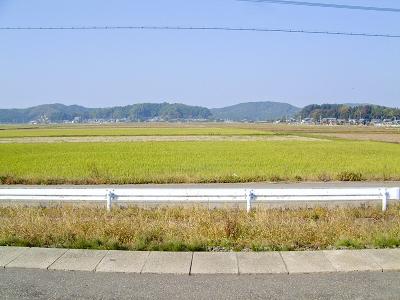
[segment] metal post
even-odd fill
[[[394,188],[393,191],[394,194],[393,197],[389,197],[392,199],[392,198],[398,200],[400,200],[400,187],[396,188]]]
[[[247,208],[247,212],[250,212],[252,208],[252,203],[254,196],[254,194],[253,190],[246,190],[246,198]]]
[[[114,195],[112,191],[108,190],[107,191],[107,196],[106,194],[107,200],[107,211],[111,211],[112,203],[112,202]]]
[[[388,193],[386,188],[385,188],[381,190],[382,192],[382,210],[384,213],[387,209]]]

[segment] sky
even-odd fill
[[[175,102],[211,107],[221,107],[242,102],[261,101],[273,101],[286,102],[300,107],[313,103],[341,103],[346,102],[369,103],[400,107],[400,38],[376,38],[279,33],[194,31],[154,31],[114,30],[110,31],[0,31],[0,108],[22,108],[47,103],[77,104],[89,107],[105,107],[146,102]],[[155,0],[151,1],[95,0],[0,0],[0,27],[10,26],[221,26],[295,29],[400,34],[400,13],[320,8],[225,0]],[[317,0],[319,2],[400,8],[400,0]]]

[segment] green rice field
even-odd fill
[[[400,180],[400,148],[399,144],[364,141],[327,140],[327,141],[243,141],[148,142],[116,143],[74,143],[0,144],[0,179],[3,184],[19,183],[30,184],[87,184],[110,183],[120,184],[139,183],[201,183],[224,182],[298,181],[325,181],[336,180],[349,181],[372,180]]]

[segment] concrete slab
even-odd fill
[[[366,252],[370,254],[373,258],[376,263],[382,267],[383,271],[395,271],[400,270],[400,249],[371,249],[369,250],[363,250]]]
[[[140,273],[142,270],[148,256],[149,256],[149,252],[127,251],[109,251],[97,267],[95,272],[112,272],[135,273]]]
[[[23,268],[46,269],[59,258],[68,250],[66,249],[42,248],[29,248],[20,255],[15,259],[5,266],[8,268]]]
[[[371,255],[376,263],[382,267],[383,271],[395,271],[400,270],[400,249],[372,249],[368,250],[363,250],[366,252]]]
[[[283,251],[281,253],[283,260],[286,265],[289,274],[296,273],[307,273],[330,272],[335,272],[336,270],[331,263],[327,258],[322,251],[301,251],[293,252]]]
[[[151,273],[160,274],[164,273],[171,274],[189,274],[192,258],[192,252],[150,252],[149,256],[148,256],[143,268],[142,273]]]
[[[382,271],[382,267],[376,263],[372,255],[366,251],[362,250],[334,250],[332,251],[323,251],[336,270],[341,272],[362,271]]]
[[[238,265],[236,253],[230,252],[196,252],[193,254],[193,258],[191,270],[191,274],[238,274]]]
[[[10,247],[6,246],[4,247],[0,247],[0,267],[3,268],[9,263],[23,253],[23,252],[28,250],[28,248],[20,247]]]
[[[279,252],[241,252],[237,254],[238,264],[239,270],[239,274],[267,274],[288,273],[288,272],[281,256]]]
[[[108,251],[102,250],[96,250],[74,249],[69,250],[62,256],[53,264],[49,268],[49,270],[57,270],[80,271],[94,271],[96,267],[100,262],[104,258]]]

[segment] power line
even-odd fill
[[[0,27],[0,31],[18,31],[31,30],[35,31],[44,30],[50,31],[51,30],[81,30],[85,31],[98,30],[167,30],[176,31],[180,30],[187,31],[212,31],[257,32],[265,32],[288,33],[308,34],[325,35],[357,36],[362,37],[398,38],[400,38],[400,35],[394,34],[381,34],[357,32],[328,31],[310,30],[289,29],[257,28],[222,27],[208,27],[204,26],[200,27],[174,26],[64,26],[49,27]]]
[[[249,2],[254,2],[258,3],[265,2],[275,4],[293,5],[304,6],[318,7],[329,8],[346,9],[359,10],[373,11],[386,12],[393,12],[398,13],[400,12],[400,8],[379,7],[365,6],[360,6],[340,4],[330,3],[322,3],[310,2],[298,1],[276,0],[238,0],[236,1]]]

